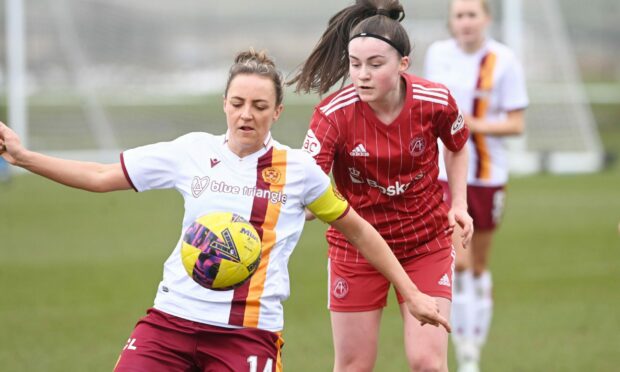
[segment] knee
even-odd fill
[[[446,371],[445,366],[445,360],[435,355],[429,354],[424,355],[419,355],[414,357],[409,360],[410,368],[411,372],[441,372]]]
[[[459,272],[463,272],[469,269],[469,266],[467,262],[463,261],[457,261],[459,260],[455,261],[455,271],[461,273]]]
[[[334,368],[334,372],[372,372],[374,367],[373,364],[369,365],[365,363],[357,363],[353,361],[349,363],[336,363]]]
[[[348,358],[336,358],[334,372],[372,372],[374,368],[374,358],[354,357],[350,357]]]

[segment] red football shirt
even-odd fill
[[[442,190],[437,181],[438,171],[438,137],[450,151],[458,151],[465,145],[469,132],[452,96],[444,86],[409,74],[403,74],[408,89],[403,109],[398,117],[388,125],[381,123],[368,104],[361,101],[352,84],[324,99],[315,109],[303,148],[312,155],[326,173],[332,172],[337,187],[357,212],[377,229],[391,247],[397,257],[401,258],[419,254],[450,245],[452,240],[446,233],[448,208],[442,200]],[[364,259],[337,230],[330,228],[327,233],[330,258],[339,261],[358,261]]]

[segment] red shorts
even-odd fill
[[[331,311],[344,312],[355,312],[375,310],[386,306],[390,282],[370,264],[366,262],[360,263],[354,263],[329,260],[328,266],[329,278],[328,282],[329,288],[329,302],[328,307]],[[408,258],[399,260],[405,270],[421,292],[434,297],[443,297],[451,300],[452,292],[452,282],[454,267],[454,250],[451,246],[421,254]],[[402,296],[396,291],[397,298],[399,303],[405,302]]]
[[[500,223],[503,215],[505,203],[505,186],[479,186],[467,185],[467,192],[468,212],[473,219],[474,229],[481,230],[494,230]],[[444,192],[444,200],[450,206],[450,197],[448,183],[444,181],[440,181]]]
[[[138,322],[122,351],[114,371],[118,372],[189,371],[281,371],[281,350],[283,341],[279,334],[255,328],[232,329],[213,326],[182,319],[154,309],[149,309],[146,316]]]

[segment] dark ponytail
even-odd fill
[[[351,37],[364,32],[381,36],[390,40],[405,57],[412,51],[406,31],[399,22],[403,20],[405,15],[403,7],[398,0],[357,0],[354,4],[336,13],[329,21],[327,28],[312,51],[310,55],[292,79],[287,82],[288,85],[296,85],[295,92],[307,92],[314,91],[322,95],[341,79],[343,85],[348,75],[348,45]]]

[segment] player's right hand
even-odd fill
[[[16,133],[4,123],[0,122],[0,154],[8,163],[12,164],[16,163],[17,156],[20,152],[24,150],[20,140]]]

